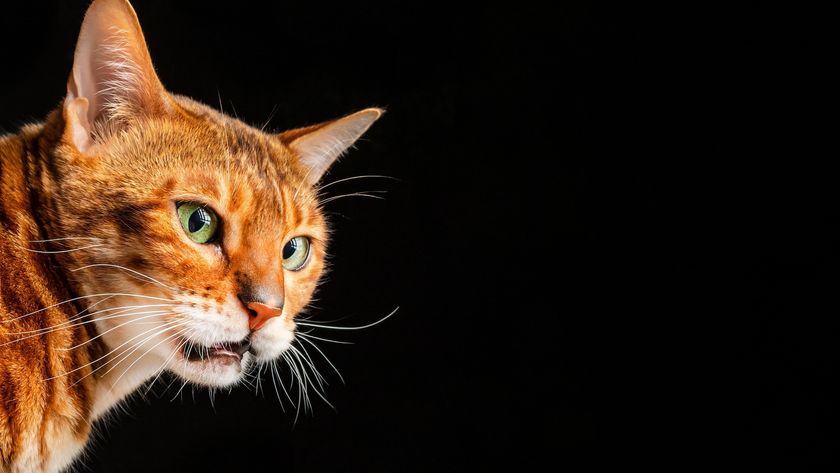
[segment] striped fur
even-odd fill
[[[86,16],[65,103],[40,124],[24,127],[18,134],[0,137],[0,430],[0,472],[56,472],[68,466],[84,449],[94,421],[161,370],[170,370],[190,381],[215,386],[236,384],[250,364],[275,358],[287,347],[295,329],[294,317],[308,304],[324,267],[328,230],[318,202],[317,181],[325,170],[382,112],[373,108],[339,120],[271,136],[191,100],[165,92],[154,72],[133,10],[125,0],[95,0]],[[207,343],[250,336],[253,351],[245,354],[242,366],[191,368],[180,352],[180,338]],[[175,201],[198,201],[213,207],[224,223],[219,245],[198,245],[188,240],[177,222]],[[249,333],[247,317],[236,296],[251,286],[272,287],[284,295],[283,315]],[[300,272],[285,271],[281,265],[283,244],[297,234],[312,238],[311,260]],[[113,81],[97,81],[85,76],[110,67]],[[145,326],[153,330],[153,337],[131,340]],[[167,309],[139,311],[133,308],[155,303]],[[97,48],[99,29],[109,34]],[[100,67],[80,67],[85,60]]]

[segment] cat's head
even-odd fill
[[[212,386],[227,386],[240,380],[246,363],[274,360],[287,350],[294,338],[295,318],[309,303],[325,264],[328,229],[319,205],[317,183],[334,160],[356,141],[383,112],[370,108],[344,118],[275,135],[263,132],[196,102],[166,92],[155,73],[135,12],[126,0],[94,0],[82,26],[62,113],[64,126],[61,141],[54,154],[58,188],[48,189],[52,222],[46,222],[51,234],[67,251],[63,256],[110,355],[105,370],[112,369],[131,377],[127,365],[163,366],[188,380]]]

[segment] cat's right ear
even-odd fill
[[[156,74],[135,11],[127,0],[94,0],[84,18],[75,51],[73,69],[67,84],[67,95],[64,102],[65,136],[79,151],[86,152],[94,143],[95,132],[98,128],[117,129],[134,118],[171,112],[172,103]]]

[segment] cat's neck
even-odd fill
[[[22,160],[20,182],[27,195],[27,205],[20,225],[32,229],[29,241],[46,241],[68,237],[61,234],[59,200],[61,189],[61,171],[57,167],[54,151],[61,138],[63,123],[60,113],[53,113],[45,123],[25,126],[14,139],[19,140]],[[121,358],[125,353],[114,354],[113,347],[109,347],[94,323],[85,323],[79,327],[81,337],[86,338],[79,349],[88,351],[86,359],[91,360],[93,391],[90,421],[100,417],[135,391],[161,369],[161,360],[137,358],[125,360]],[[74,302],[61,307],[68,317],[67,321],[72,323],[72,315],[84,312],[92,301],[83,297],[88,294],[70,271],[74,264],[72,253],[53,254],[32,254],[43,260],[41,267],[48,268],[57,300],[73,300]],[[21,245],[26,246],[27,242],[22,240]],[[114,369],[109,369],[116,365],[123,365]]]
[[[92,410],[92,420],[98,419],[112,408],[135,392],[152,377],[159,373],[162,367],[159,360],[147,359],[127,360],[126,364],[133,364],[130,369],[124,370],[116,369],[97,377],[96,382]]]

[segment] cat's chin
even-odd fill
[[[169,364],[168,369],[185,380],[197,384],[213,387],[228,387],[236,384],[242,380],[245,369],[251,361],[252,355],[247,352],[247,342],[208,347],[194,347],[186,350],[183,343],[179,344],[176,355]]]

